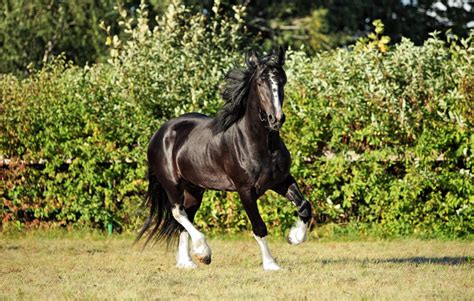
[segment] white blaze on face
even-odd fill
[[[278,79],[277,75],[273,72],[269,72],[269,80],[272,93],[272,98],[273,106],[275,110],[275,116],[277,120],[281,120],[282,116],[282,111],[281,102],[279,96],[279,90]]]

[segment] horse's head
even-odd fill
[[[253,83],[257,93],[259,101],[259,112],[261,120],[265,122],[270,130],[277,131],[281,128],[285,120],[285,116],[282,111],[282,107],[284,98],[284,86],[286,82],[286,75],[283,68],[285,55],[283,48],[279,48],[277,52],[273,52],[269,55],[259,58],[255,52],[252,52],[247,59],[247,65],[255,70]]]

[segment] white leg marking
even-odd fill
[[[261,249],[263,265],[263,269],[269,271],[281,270],[280,269],[280,268],[276,263],[270,251],[266,240],[264,236],[263,238],[256,236],[254,233],[254,236]]]
[[[191,269],[197,267],[195,263],[192,260],[189,251],[189,233],[186,231],[182,231],[179,238],[179,243],[177,255],[177,262],[176,266],[179,268]]]
[[[298,219],[298,220],[290,230],[288,236],[288,242],[293,245],[296,245],[301,243],[307,240],[307,231],[308,227],[307,223],[305,223],[300,219]]]
[[[204,263],[209,264],[211,260],[211,250],[209,247],[203,234],[197,230],[189,220],[185,211],[181,210],[179,206],[175,206],[172,210],[173,217],[184,227],[191,237],[193,244],[193,252],[200,261]]]

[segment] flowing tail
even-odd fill
[[[158,180],[151,167],[149,165],[148,178],[149,184],[146,199],[146,205],[150,207],[150,211],[149,216],[139,233],[135,241],[136,242],[142,238],[146,234],[147,238],[145,242],[145,246],[153,239],[157,242],[165,240],[169,246],[175,242],[179,233],[183,228],[173,217],[169,200],[166,192]]]

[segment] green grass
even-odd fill
[[[138,247],[132,247],[133,238],[125,235],[106,238],[98,234],[51,234],[38,232],[25,235],[0,235],[0,299],[95,299],[99,298],[172,299],[309,299],[313,300],[330,299],[401,299],[405,300],[422,299],[474,299],[474,241],[449,241],[408,239],[404,240],[376,241],[319,241],[314,239],[300,246],[291,246],[280,240],[270,242],[270,246],[279,263],[285,269],[277,272],[266,272],[261,269],[259,247],[249,235],[238,239],[216,238],[208,240],[214,255],[211,266],[200,265],[197,270],[179,270],[174,267],[174,253],[160,246],[142,250]]]

